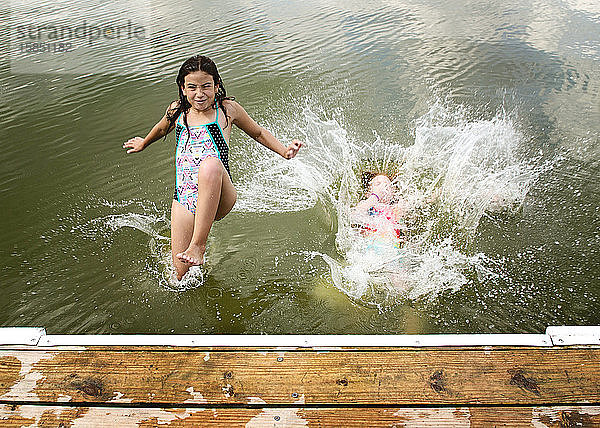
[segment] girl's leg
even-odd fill
[[[215,221],[221,220],[224,217],[231,211],[237,199],[237,192],[233,184],[229,175],[223,166],[222,183],[222,187],[221,196],[215,218]]]
[[[198,193],[192,238],[186,250],[176,255],[181,262],[193,265],[203,264],[207,238],[213,222],[222,218],[232,209],[237,197],[235,189],[221,161],[217,158],[209,157],[201,162],[198,173]]]
[[[171,239],[172,259],[176,272],[177,279],[180,280],[189,268],[189,264],[181,262],[175,255],[187,249],[192,238],[194,226],[194,216],[187,208],[177,201],[173,199],[172,203],[171,214]]]

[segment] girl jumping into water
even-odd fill
[[[171,210],[171,246],[173,263],[179,281],[191,266],[203,264],[207,238],[213,222],[221,219],[230,212],[236,202],[237,194],[232,182],[228,161],[229,142],[233,125],[237,126],[253,139],[287,159],[293,158],[304,143],[295,139],[286,147],[267,130],[256,123],[234,99],[226,96],[225,88],[214,62],[205,56],[197,55],[186,60],[180,68],[176,81],[180,98],[170,104],[163,117],[152,129],[145,138],[135,137],[122,144],[128,153],[139,152],[152,143],[176,129],[176,185]]]
[[[404,219],[406,217],[408,209],[407,202],[402,199],[393,201],[394,194],[392,180],[386,175],[381,173],[365,172],[362,178],[362,183],[369,194],[354,207],[352,212],[353,226],[360,230],[363,236],[377,237],[381,240],[388,240],[394,243],[399,243],[404,241],[408,232]]]

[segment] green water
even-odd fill
[[[600,325],[600,186],[600,7],[591,2],[545,0],[540,2],[254,2],[142,2],[134,6],[8,2],[1,6],[0,48],[10,54],[0,57],[1,229],[0,326],[44,326],[49,333],[301,333],[308,334],[473,332],[490,333],[542,332],[547,325]],[[460,251],[485,254],[495,275],[482,279],[466,271],[466,284],[413,298],[389,295],[382,304],[367,298],[352,298],[332,277],[330,266],[317,253],[344,260],[337,236],[342,219],[329,195],[336,193],[341,167],[318,159],[346,141],[369,148],[378,138],[391,147],[410,148],[420,136],[417,127],[437,104],[444,110],[424,131],[429,139],[441,125],[472,139],[476,137],[466,124],[503,118],[519,136],[515,154],[539,169],[517,211],[485,214]],[[277,170],[281,162],[237,129],[231,136],[230,165],[240,197],[234,211],[212,228],[204,283],[179,291],[168,280],[170,206],[174,183],[174,135],[136,155],[125,155],[120,145],[129,138],[147,133],[177,94],[174,80],[181,62],[197,53],[208,55],[218,64],[226,89],[260,122],[286,143],[297,136],[308,143],[295,161]],[[70,40],[81,52],[32,53],[20,44],[40,42],[19,37],[18,26],[69,23],[74,26],[82,22],[134,22],[143,28],[143,39]],[[332,183],[319,177],[321,171],[332,175]]]

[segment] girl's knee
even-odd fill
[[[223,167],[221,162],[218,158],[210,157],[203,160],[200,165],[198,171],[198,175],[200,180],[210,181],[217,180],[221,180],[223,172]]]

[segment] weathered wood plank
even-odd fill
[[[195,408],[164,409],[158,408],[78,407],[62,406],[0,405],[0,422],[3,427],[37,426],[48,427],[70,426],[109,427],[154,427],[159,426],[196,427],[200,426],[253,427],[312,427],[390,427],[468,427],[571,427],[594,427],[600,425],[600,406],[521,407],[393,408],[252,408],[201,409]]]
[[[42,402],[145,403],[172,405],[248,404],[257,400],[270,404],[292,404],[303,398],[302,404],[323,405],[333,404],[398,405],[532,405],[600,403],[600,386],[597,377],[600,372],[600,348],[533,348],[452,350],[446,349],[427,350],[322,352],[296,351],[262,352],[227,351],[195,352],[164,351],[159,348],[154,351],[112,351],[102,350],[68,351],[38,350],[0,351],[0,402]]]

